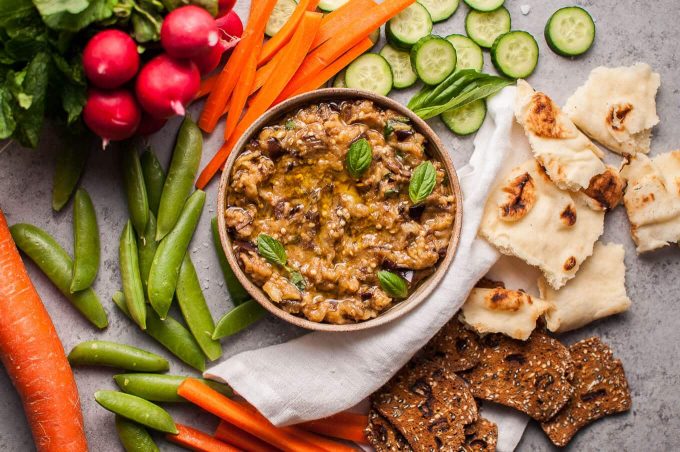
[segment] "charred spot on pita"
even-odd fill
[[[565,271],[569,271],[573,269],[576,265],[576,259],[574,256],[570,256],[565,262],[564,265],[564,269]]]
[[[614,105],[610,108],[609,113],[606,120],[613,130],[622,131],[626,129],[625,123],[626,119],[633,109],[633,105],[629,103]]]
[[[537,92],[533,95],[526,123],[527,128],[537,136],[547,138],[564,138],[567,134],[563,127],[558,123],[557,118],[559,114],[559,109],[548,96],[541,92]]]
[[[517,221],[527,215],[535,203],[536,197],[536,188],[532,176],[527,172],[513,179],[507,186],[502,190],[509,195],[506,202],[499,206],[501,219],[505,221]]]
[[[610,210],[617,206],[622,200],[625,187],[625,183],[616,170],[608,166],[605,172],[595,176],[591,179],[588,188],[584,191],[586,195],[594,200],[602,210]]]
[[[560,214],[560,218],[565,225],[571,227],[576,223],[577,219],[577,215],[574,204],[569,203],[565,208]]]

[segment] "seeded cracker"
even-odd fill
[[[450,374],[435,362],[422,362],[406,367],[396,377],[374,396],[373,405],[406,439],[415,452],[437,450],[456,451],[463,445],[465,437],[464,427],[476,420],[478,415],[476,403],[465,381],[454,374]]]
[[[483,418],[479,418],[477,421],[465,427],[465,442],[461,451],[468,452],[492,452],[496,450],[496,448],[498,437],[498,427],[492,422]]]
[[[394,428],[385,418],[374,409],[371,409],[368,416],[369,423],[366,429],[366,435],[369,442],[376,452],[411,452],[412,450],[408,443],[401,433]]]
[[[621,361],[614,358],[611,350],[595,336],[573,344],[570,349],[575,368],[572,383],[575,387],[574,395],[565,408],[549,421],[541,424],[543,429],[554,444],[560,447],[565,446],[580,429],[592,422],[604,416],[629,410],[631,405],[631,399],[627,381]]]
[[[478,398],[502,404],[518,410],[539,421],[544,421],[553,417],[570,399],[573,389],[569,382],[573,372],[573,367],[568,349],[556,340],[541,332],[535,331],[527,341],[515,340],[500,334],[490,334],[481,339],[482,351],[481,361],[478,366],[467,372],[460,374],[470,385],[473,395]]]
[[[453,373],[470,369],[479,364],[480,354],[480,346],[478,340],[478,336],[475,332],[468,330],[458,318],[454,317],[431,339],[424,349],[424,357],[439,364],[448,372]]]

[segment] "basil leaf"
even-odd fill
[[[257,239],[258,253],[267,260],[272,263],[285,266],[287,262],[287,254],[281,242],[270,236],[265,234],[260,234]]]
[[[410,179],[409,188],[409,196],[414,204],[419,204],[425,200],[432,192],[436,183],[436,171],[433,164],[429,161],[427,161],[420,164],[413,172]]]
[[[456,109],[464,106],[477,100],[484,99],[497,92],[503,88],[513,83],[513,81],[496,77],[490,78],[478,84],[474,82],[464,88],[461,93],[453,97],[445,103],[433,106],[415,110],[414,112],[423,119],[429,119],[447,111]]]
[[[302,275],[299,271],[294,271],[290,273],[290,282],[297,287],[300,291],[304,291],[306,287],[306,283],[303,276]]]
[[[408,284],[406,280],[394,273],[387,271],[380,271],[377,274],[381,288],[392,298],[406,298],[408,295]]]
[[[370,143],[364,138],[362,138],[352,143],[348,152],[346,162],[348,171],[352,177],[359,178],[370,166],[372,159],[372,149]]]

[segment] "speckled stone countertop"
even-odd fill
[[[627,289],[633,304],[629,312],[595,323],[562,338],[569,343],[593,335],[600,335],[624,364],[633,396],[633,409],[628,413],[603,419],[580,432],[567,449],[577,451],[680,450],[680,313],[680,248],[672,247],[638,258],[629,234],[625,211],[620,207],[607,216],[604,241],[622,243],[626,247]],[[561,104],[586,79],[590,70],[598,65],[619,66],[645,61],[661,74],[662,84],[657,100],[661,122],[654,132],[652,155],[680,147],[680,94],[678,26],[680,19],[680,2],[676,0],[639,1],[635,0],[578,0],[574,3],[587,8],[596,20],[597,36],[594,48],[584,57],[573,61],[551,53],[542,37],[544,24],[553,11],[574,2],[527,0],[505,0],[515,28],[530,31],[538,40],[541,52],[539,66],[529,81]],[[162,348],[139,331],[113,307],[110,297],[120,284],[118,265],[118,237],[128,216],[121,187],[116,148],[93,152],[82,184],[90,193],[96,206],[102,237],[102,263],[95,287],[110,315],[110,327],[100,334],[78,315],[32,263],[27,268],[53,319],[66,350],[83,340],[98,338],[134,344],[166,355]],[[58,214],[51,211],[50,196],[54,157],[60,145],[53,129],[43,135],[40,148],[34,151],[10,145],[0,157],[0,205],[11,223],[30,222],[51,232],[67,250],[72,248],[71,205]],[[208,186],[206,207],[190,249],[213,315],[217,318],[231,307],[211,242],[209,221],[215,214],[217,183]],[[91,450],[108,451],[122,450],[116,438],[112,414],[97,406],[92,395],[96,389],[114,388],[111,370],[79,368],[75,371],[83,406],[86,429]],[[3,369],[0,373],[0,451],[33,451],[33,442],[17,395]],[[285,341],[304,332],[270,317],[224,342],[224,356]],[[436,118],[430,122],[449,147],[456,165],[461,168],[472,153],[472,138],[456,139]],[[150,141],[164,164],[168,162],[179,119],[174,119]],[[214,418],[189,407],[171,407],[176,418],[210,431],[217,425]],[[538,426],[531,422],[517,451],[551,450],[551,445]],[[448,22],[434,26],[436,34],[464,33],[465,5]],[[221,129],[206,140],[203,165],[220,145]],[[170,373],[187,374],[192,372],[173,359]],[[395,98],[406,103],[412,92],[393,92]],[[247,14],[248,2],[240,1],[236,9],[244,18]],[[159,440],[162,450],[177,450],[172,445]],[[527,4],[532,8],[526,16],[521,11]],[[618,162],[619,158],[610,153],[609,162]],[[492,68],[487,54],[486,69]]]

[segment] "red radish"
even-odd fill
[[[192,59],[198,68],[201,75],[206,75],[216,69],[219,64],[224,53],[236,46],[240,39],[238,38],[234,38],[229,41],[221,39],[219,44],[213,48],[209,54],[197,57]]]
[[[141,111],[132,93],[124,89],[109,91],[90,89],[87,101],[83,110],[83,117],[86,124],[91,130],[103,139],[103,147],[107,146],[109,141],[117,141],[131,137],[135,132],[140,122]]]
[[[83,52],[83,64],[85,75],[92,84],[100,88],[109,89],[117,88],[132,79],[139,69],[140,60],[134,40],[127,34],[119,30],[111,29],[97,33],[89,40]]]
[[[192,5],[188,5],[176,9],[169,13],[163,21],[161,29],[161,43],[166,52],[173,58],[191,58],[201,54],[207,54],[219,42],[219,32],[214,19],[205,9]]]
[[[215,20],[217,26],[227,38],[241,38],[243,31],[243,24],[239,16],[233,10]]]
[[[186,106],[191,102],[197,93],[200,85],[200,74],[195,64],[189,60],[176,60],[162,53],[148,62],[141,70],[136,80],[135,91],[138,99],[143,109],[152,116],[159,118],[167,118],[174,115],[184,115]]]
[[[136,135],[141,136],[147,136],[155,133],[161,129],[167,122],[167,119],[154,117],[145,112],[142,112],[141,120],[139,125],[136,131]]]
[[[236,2],[236,0],[219,0],[218,3],[218,12],[217,16],[218,18],[223,16],[232,10]]]

